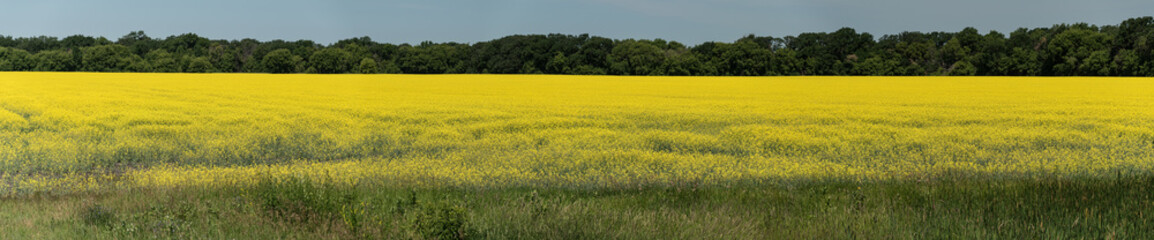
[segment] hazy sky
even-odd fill
[[[674,0],[400,0],[396,1],[338,0],[193,0],[171,1],[145,0],[4,0],[0,5],[0,35],[23,37],[44,35],[60,37],[77,34],[106,37],[115,40],[131,31],[142,30],[152,37],[163,37],[190,32],[212,39],[307,39],[326,44],[353,37],[368,36],[379,42],[400,43],[418,43],[422,41],[474,43],[514,34],[560,33],[571,34],[587,33],[613,38],[661,38],[695,45],[705,41],[732,41],[750,33],[775,36],[796,35],[803,32],[830,32],[842,27],[851,27],[878,36],[906,31],[957,31],[971,25],[983,33],[993,30],[1008,32],[1020,27],[1046,27],[1059,23],[1084,22],[1099,25],[1115,25],[1128,18],[1154,14],[1154,1],[1148,0],[837,0],[728,0],[702,1]]]

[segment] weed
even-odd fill
[[[423,205],[421,211],[416,213],[411,222],[414,231],[420,236],[427,239],[440,239],[444,240],[453,239],[466,239],[469,235],[467,210],[461,206],[444,202],[438,202],[430,204]]]
[[[104,227],[112,227],[117,220],[115,212],[109,208],[99,204],[95,204],[84,208],[81,213],[80,217],[85,223],[97,226]]]

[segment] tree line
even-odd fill
[[[114,41],[101,37],[74,35],[60,39],[46,36],[17,38],[0,35],[0,71],[169,72],[358,73],[403,73],[426,74],[457,73],[617,75],[739,76],[812,75],[886,75],[909,76],[940,75],[1049,76],[1154,76],[1154,17],[1127,19],[1118,25],[1060,24],[1048,28],[1018,29],[1008,35],[994,31],[983,34],[971,27],[957,32],[904,32],[879,38],[846,27],[830,33],[803,33],[796,36],[777,37],[748,35],[732,42],[707,42],[694,46],[666,40],[618,40],[584,34],[515,35],[473,44],[424,42],[417,45],[378,43],[367,37],[345,39],[326,46],[309,40],[211,40],[191,33],[154,39],[141,31],[132,32]]]

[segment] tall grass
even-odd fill
[[[264,178],[259,186],[245,187],[146,189],[119,191],[114,194],[85,194],[60,197],[19,197],[0,201],[0,239],[51,238],[230,238],[253,239],[282,238],[309,239],[696,239],[912,239],[971,238],[1142,239],[1154,237],[1154,177],[1136,177],[1004,179],[974,178],[942,178],[927,182],[905,181],[785,181],[772,184],[748,183],[725,186],[642,186],[580,189],[564,188],[457,188],[405,189],[384,181],[334,187],[310,180],[287,178]]]

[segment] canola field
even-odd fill
[[[140,187],[231,186],[252,184],[260,176],[296,176],[347,184],[365,181],[385,182],[399,186],[560,187],[628,186],[654,184],[718,184],[806,179],[892,179],[916,181],[951,176],[1001,177],[1146,175],[1154,169],[1154,80],[1141,78],[918,77],[655,77],[508,75],[322,75],[79,73],[0,73],[0,195],[42,192],[67,192]]]

